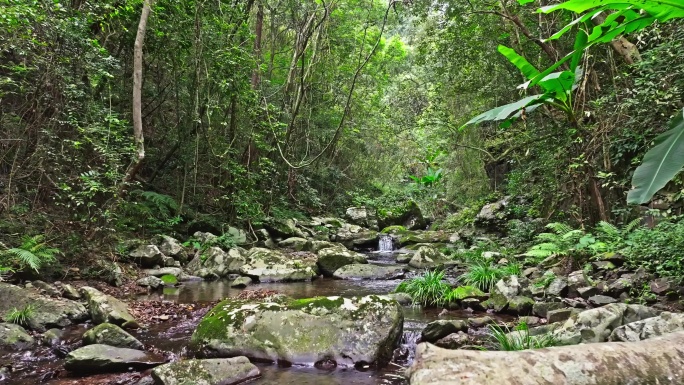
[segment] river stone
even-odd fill
[[[165,255],[173,258],[183,264],[188,261],[188,254],[183,246],[180,241],[176,239],[162,234],[161,239],[159,246],[160,251]]]
[[[496,323],[497,322],[493,318],[488,316],[483,316],[485,317],[481,317],[469,318],[467,321],[469,326],[473,328],[481,328],[486,326],[490,324]]]
[[[60,297],[61,293],[56,287],[45,282],[40,280],[38,280],[31,282],[31,285],[36,289],[42,293],[49,296],[54,297]]]
[[[69,353],[66,357],[64,365],[65,369],[69,371],[81,373],[94,373],[120,371],[126,371],[130,368],[142,370],[157,366],[164,363],[164,359],[139,350],[115,347],[101,344],[95,344],[82,347]]]
[[[397,243],[402,246],[419,244],[423,243],[427,244],[442,243],[450,243],[452,235],[448,233],[441,231],[402,231],[397,239]]]
[[[508,301],[508,306],[507,311],[514,315],[528,315],[532,314],[533,305],[536,304],[534,300],[528,297],[524,296],[516,296]]]
[[[514,275],[500,279],[492,289],[490,298],[488,301],[493,309],[497,312],[500,312],[504,310],[508,307],[509,301],[518,296],[521,291],[521,283],[518,277]]]
[[[379,230],[378,223],[375,211],[362,206],[363,207],[351,207],[346,209],[346,216],[349,220],[353,224],[368,228],[372,230]]]
[[[471,345],[472,343],[471,337],[466,333],[462,332],[453,333],[434,342],[436,346],[447,349],[459,349],[467,345]]]
[[[108,323],[102,323],[87,331],[83,336],[83,345],[102,344],[117,347],[141,350],[143,349],[143,344],[134,337],[116,325]]]
[[[284,219],[266,218],[268,219],[264,222],[264,226],[268,231],[271,234],[275,237],[285,238],[294,237],[300,237],[304,238],[305,236],[301,230],[296,227],[296,223],[294,219]]]
[[[315,240],[311,242],[311,251],[318,254],[321,250],[329,248],[339,247],[345,249],[344,245],[337,243],[326,241],[317,241]]]
[[[61,298],[57,299],[44,296],[33,290],[26,289],[6,283],[0,282],[0,314],[6,314],[14,309],[23,309],[29,305],[33,307],[33,313],[28,322],[28,328],[34,330],[42,332],[51,327],[63,327],[88,319],[88,310],[81,304],[71,300]]]
[[[676,364],[684,361],[684,331],[640,342],[600,344],[593,345],[590,349],[585,346],[573,346],[511,352],[495,351],[445,350],[428,344],[420,344],[417,348],[415,361],[406,373],[411,385],[480,385],[484,384],[519,385],[623,385],[680,384],[684,378],[684,365]]]
[[[231,299],[224,300],[208,313],[199,324],[192,337],[190,345],[191,351],[204,357],[229,357],[241,355],[256,359],[287,362],[293,364],[311,365],[322,360],[332,360],[339,366],[352,366],[356,364],[383,365],[389,361],[402,336],[403,322],[402,307],[395,301],[387,297],[374,295],[363,297],[321,297],[299,300],[291,300],[280,303],[252,303]]]
[[[413,303],[413,299],[410,294],[406,293],[392,293],[385,295],[388,297],[397,301],[400,305],[405,306],[411,305]]]
[[[185,268],[189,274],[198,276],[204,278],[222,278],[228,276],[228,274],[236,274],[240,273],[240,268],[246,263],[245,250],[238,247],[233,248],[226,252],[217,247],[210,247],[187,264]]]
[[[0,323],[0,349],[22,350],[26,350],[31,348],[35,345],[35,341],[33,337],[29,335],[23,327],[19,325],[8,323]]]
[[[63,297],[72,300],[79,300],[83,298],[75,287],[69,284],[63,284],[61,285],[62,295]]]
[[[231,282],[230,287],[239,288],[243,288],[248,286],[252,283],[252,279],[248,277],[238,277]]]
[[[342,246],[340,247],[324,248],[318,252],[318,259],[317,264],[322,274],[327,276],[331,276],[340,268],[347,265],[356,264],[363,264],[368,262],[365,256],[356,252],[348,250]]]
[[[449,260],[446,256],[434,247],[426,246],[420,246],[409,262],[409,266],[420,269],[433,268],[443,264]]]
[[[403,278],[404,276],[404,270],[402,267],[390,266],[384,266],[369,264],[353,264],[340,267],[332,276],[337,279],[352,280],[387,280]]]
[[[149,276],[160,277],[167,275],[173,275],[180,278],[184,273],[182,269],[177,267],[162,267],[164,268],[142,270],[143,273]]]
[[[548,313],[553,310],[563,309],[567,307],[567,305],[561,302],[538,302],[534,304],[532,312],[535,315],[544,318],[548,318]]]
[[[152,374],[156,385],[225,385],[242,383],[246,381],[260,376],[260,370],[244,356],[239,357],[216,359],[207,359],[201,360],[195,359],[180,361],[162,365],[153,369]]]
[[[145,287],[149,287],[153,289],[156,289],[164,286],[164,282],[159,278],[154,276],[150,276],[136,280],[136,284],[139,286]]]
[[[164,255],[159,249],[156,245],[141,245],[130,253],[129,254],[129,258],[131,259],[142,267],[150,268],[162,263],[162,258]]]
[[[587,287],[582,287],[577,289],[577,292],[580,297],[587,300],[591,297],[597,295],[599,290],[595,287],[591,286]]]
[[[567,320],[574,314],[580,312],[574,308],[564,308],[562,309],[552,310],[547,312],[547,320],[549,324],[559,322],[563,322]]]
[[[609,304],[618,302],[616,299],[608,296],[602,295],[594,295],[596,296],[589,297],[588,300],[590,304],[597,306],[601,306]]]
[[[106,323],[112,323],[120,326],[134,328],[138,327],[136,320],[129,312],[126,304],[119,300],[109,295],[105,294],[94,288],[85,286],[81,288],[81,292],[87,301],[92,319],[95,324]]]
[[[615,328],[609,338],[609,341],[614,341],[633,342],[661,336],[670,333],[684,331],[684,314],[678,313],[663,312],[659,316],[634,322]]]
[[[310,251],[312,247],[312,242],[304,238],[292,237],[278,242],[278,246],[281,248],[291,249],[295,251]]]
[[[434,342],[453,333],[468,331],[468,322],[464,320],[439,320],[428,323],[421,333],[421,342]]]
[[[639,321],[657,316],[656,312],[652,309],[641,305],[629,305],[621,303],[616,303],[593,309],[586,310],[572,316],[559,328],[554,331],[554,335],[558,341],[559,345],[570,345],[582,343],[586,343],[605,342],[615,328],[633,322]]]
[[[568,286],[567,279],[559,277],[557,277],[549,284],[545,291],[547,296],[556,297],[565,297],[568,292]]]
[[[293,255],[287,256],[278,251],[261,248],[251,248],[248,253],[246,264],[241,267],[239,273],[250,277],[261,282],[285,282],[308,281],[318,276],[318,272],[315,255],[311,254]]]
[[[41,337],[41,341],[43,345],[51,347],[59,345],[63,341],[65,333],[62,329],[52,328],[43,333]]]

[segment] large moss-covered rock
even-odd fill
[[[378,230],[378,223],[375,210],[370,209],[362,206],[363,207],[353,207],[347,208],[346,213],[346,217],[349,219],[350,223],[367,228],[374,230]]]
[[[250,277],[261,282],[282,282],[307,281],[319,276],[316,264],[317,257],[313,254],[307,253],[295,253],[287,255],[275,250],[271,250],[263,248],[253,248],[249,250],[247,257],[247,262],[240,268],[239,273]]]
[[[626,385],[679,384],[684,377],[684,365],[678,364],[684,361],[684,331],[640,342],[624,343],[594,344],[589,348],[583,345],[511,352],[495,351],[447,350],[428,344],[418,344],[415,361],[406,373],[411,385],[478,385],[487,384],[510,385]]]
[[[425,229],[427,223],[419,207],[414,201],[410,200],[403,205],[389,209],[378,210],[378,220],[380,228],[385,228],[389,226],[397,225],[402,226],[409,230],[416,230]]]
[[[332,360],[343,367],[358,364],[384,364],[388,362],[402,335],[403,315],[401,306],[394,300],[382,296],[349,297],[321,297],[310,299],[287,301],[283,303],[248,303],[229,299],[220,303],[202,319],[191,339],[191,350],[202,356],[215,357],[229,357],[241,355],[257,359],[288,362],[294,364],[312,364],[322,360]]]
[[[231,358],[198,360],[194,359],[175,362],[159,366],[153,369],[152,373],[152,377],[157,385],[228,385],[241,383],[260,376],[260,372],[258,368],[250,362],[248,358],[242,356]]]
[[[292,237],[297,237],[306,238],[306,235],[298,228],[294,219],[282,219],[268,218],[264,223],[264,227],[267,229],[269,233],[275,237],[278,237],[282,239]]]
[[[342,227],[336,229],[334,234],[332,235],[331,239],[336,242],[341,243],[347,248],[360,247],[377,247],[378,232],[373,230],[369,230],[353,224],[344,223]]]
[[[134,317],[129,313],[127,305],[121,301],[109,295],[105,294],[94,288],[85,286],[81,288],[81,293],[87,301],[92,319],[95,324],[106,323],[110,323],[128,328],[136,328],[138,325]]]
[[[240,268],[246,263],[245,250],[238,247],[233,248],[226,252],[217,247],[210,247],[192,260],[185,268],[189,274],[198,276],[204,278],[222,278],[232,274],[236,274],[240,272]]]
[[[83,341],[84,345],[98,344],[102,344],[117,347],[136,349],[140,350],[144,348],[141,342],[118,326],[110,323],[102,323],[87,331],[83,336]]]
[[[657,315],[656,311],[645,306],[639,305],[630,305],[619,303],[621,304],[610,304],[599,308],[583,311],[570,317],[562,326],[554,331],[554,334],[561,345],[569,345],[583,343],[605,342],[614,330],[620,326],[654,317]]]
[[[317,264],[322,274],[326,276],[331,276],[340,268],[346,265],[355,264],[364,264],[368,262],[365,256],[359,253],[347,249],[340,245],[340,246],[324,248],[318,252],[318,257]]]
[[[348,265],[345,265],[334,272],[333,277],[338,279],[353,280],[386,280],[403,278],[404,274],[404,270],[402,267],[394,266],[383,266],[368,264],[352,264]]]
[[[312,243],[308,239],[296,237],[292,237],[281,241],[278,244],[279,247],[289,249],[296,251],[311,251]]]
[[[35,339],[29,335],[24,328],[19,325],[8,323],[0,323],[0,349],[21,350],[29,349],[35,345]]]
[[[412,267],[422,269],[429,268],[433,268],[442,265],[450,260],[442,253],[434,247],[426,246],[421,246],[415,253],[412,257],[408,264]]]
[[[511,197],[504,197],[504,198],[496,202],[484,205],[476,216],[474,222],[475,225],[480,228],[485,229],[491,232],[497,232],[502,233],[506,231],[506,222],[512,218],[508,209],[511,202]]]
[[[30,289],[26,289],[10,284],[0,282],[0,314],[6,314],[14,309],[23,309],[30,305],[33,309],[32,314],[28,321],[28,327],[33,330],[44,331],[52,327],[64,327],[74,323],[86,320],[88,317],[88,310],[80,303],[65,299],[50,298]]]
[[[396,237],[398,245],[403,246],[419,244],[445,244],[450,242],[451,235],[449,233],[441,231],[406,231],[402,232],[399,232]]]
[[[121,348],[99,344],[94,344],[80,348],[69,353],[66,358],[64,366],[66,370],[81,373],[94,373],[118,371],[126,371],[130,368],[141,370],[157,366],[164,363],[164,359],[139,350],[125,348]]]

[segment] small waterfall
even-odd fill
[[[389,235],[381,235],[379,241],[379,251],[382,252],[390,252],[394,250],[394,243],[393,238]]]
[[[416,346],[421,336],[421,330],[404,330],[400,344],[400,346],[396,349],[395,349],[392,362],[393,362],[399,365],[406,366],[410,365],[413,361],[415,357]]]

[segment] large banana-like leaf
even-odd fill
[[[655,193],[662,188],[684,168],[684,108],[675,118],[672,122],[671,129],[657,137],[655,140],[655,146],[648,151],[645,155],[642,164],[636,169],[632,179],[633,188],[628,194],[627,200],[629,204],[642,204],[651,200]]]
[[[563,3],[542,7],[539,12],[548,13],[561,9],[569,10],[578,13],[582,13],[598,7],[605,7],[631,5],[637,8],[642,9],[658,20],[665,21],[675,18],[684,18],[684,1],[680,0],[570,0]]]
[[[536,107],[550,97],[546,94],[541,94],[539,95],[532,95],[515,102],[498,107],[485,112],[473,118],[462,126],[460,130],[471,124],[476,124],[487,121],[500,121],[508,119],[524,109],[530,110],[532,107]]]
[[[517,53],[514,49],[507,47],[503,45],[498,45],[498,51],[503,55],[522,72],[524,76],[528,79],[532,79],[540,73],[534,66],[527,61],[527,59]]]

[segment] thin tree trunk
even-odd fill
[[[134,138],[136,146],[136,158],[129,167],[124,177],[120,192],[120,195],[124,195],[125,185],[134,179],[141,167],[145,157],[144,140],[144,135],[142,121],[142,99],[143,63],[143,47],[147,24],[152,5],[155,0],[144,0],[140,20],[134,45],[133,89],[132,103],[133,109],[133,122]]]
[[[251,85],[252,89],[256,89],[259,83],[260,75],[261,54],[262,36],[264,16],[263,4],[260,0],[257,6],[257,10],[255,32],[254,55],[255,55],[256,67],[253,72],[252,77]]]

